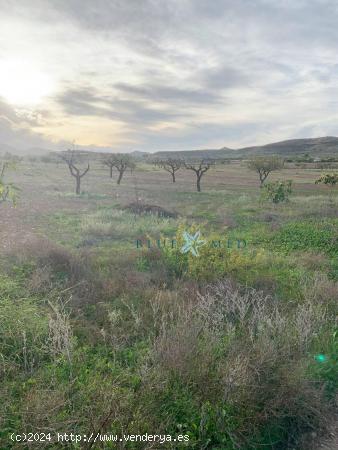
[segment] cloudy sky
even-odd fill
[[[118,151],[183,149],[233,147],[262,144],[290,138],[338,135],[338,1],[332,0],[0,0],[0,145],[23,149],[38,147],[51,149],[67,147],[70,142],[89,148],[104,147]]]

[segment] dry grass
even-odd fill
[[[309,270],[327,272],[330,268],[330,262],[327,256],[321,253],[316,253],[308,251],[295,256],[300,265],[304,267]]]
[[[325,273],[320,272],[316,272],[313,279],[304,279],[304,295],[307,300],[312,303],[317,304],[319,303],[328,306],[332,306],[334,310],[335,305],[336,307],[338,296],[338,282],[329,279]]]
[[[278,279],[258,267],[251,283],[256,289],[241,286],[230,280],[222,280],[209,286],[170,278],[159,251],[137,252],[134,248],[115,245],[110,238],[133,237],[140,233],[168,233],[177,228],[177,220],[150,215],[136,215],[123,210],[124,206],[136,201],[149,205],[160,205],[168,211],[176,210],[188,220],[209,221],[210,227],[249,229],[252,222],[268,222],[272,229],[290,218],[336,215],[337,198],[330,199],[326,188],[313,185],[319,172],[289,168],[271,177],[294,178],[296,192],[290,203],[277,208],[258,204],[259,188],[255,175],[237,163],[208,172],[203,181],[203,193],[194,193],[195,181],[190,173],[180,172],[175,186],[158,171],[143,166],[132,175],[127,174],[119,188],[103,175],[103,171],[97,166],[84,181],[83,188],[90,193],[79,197],[71,194],[73,183],[64,167],[55,167],[48,176],[42,166],[26,167],[12,180],[23,188],[23,196],[16,210],[7,207],[3,210],[1,235],[4,245],[12,254],[5,255],[4,271],[25,281],[24,294],[33,298],[34,304],[20,297],[3,302],[0,316],[5,349],[12,349],[1,362],[2,374],[10,378],[18,373],[17,388],[22,389],[22,377],[32,377],[38,386],[26,384],[19,400],[11,399],[20,410],[24,430],[32,429],[102,431],[111,429],[112,423],[124,430],[134,426],[149,432],[152,428],[166,431],[172,412],[163,411],[163,392],[175,380],[191,395],[185,405],[187,414],[194,403],[202,418],[195,424],[203,437],[208,431],[206,404],[228,406],[237,416],[221,416],[212,423],[239,448],[273,421],[286,430],[292,447],[292,438],[326,424],[329,404],[323,400],[321,384],[312,382],[308,373],[313,343],[319,335],[324,343],[327,328],[332,335],[338,292],[338,285],[324,275],[329,263],[325,256],[313,253],[297,255],[299,265],[306,271],[311,271],[300,287],[303,295],[285,300],[276,298]],[[79,237],[89,238],[99,236],[88,252],[75,247]],[[12,410],[9,403],[10,389],[2,389],[7,411]],[[234,420],[237,425],[231,430],[222,428],[226,420]],[[268,265],[279,270],[278,258],[271,257]],[[181,396],[174,391],[171,396],[180,404],[185,400]],[[58,212],[62,218],[57,224],[50,219]],[[51,241],[66,241],[67,248]],[[284,257],[284,267],[292,264]],[[182,419],[178,413],[174,426]],[[51,300],[52,312],[48,306],[47,299]],[[207,448],[209,436],[202,444]]]
[[[321,391],[315,388],[306,376],[306,356],[314,337],[332,317],[328,316],[326,309],[309,300],[291,312],[282,308],[274,298],[259,291],[241,287],[228,279],[209,286],[204,293],[198,293],[194,300],[189,301],[171,317],[162,319],[161,331],[154,344],[153,360],[156,367],[161,367],[162,376],[174,375],[195,387],[202,398],[220,400],[251,412],[255,415],[237,432],[239,441],[244,435],[250,436],[255,429],[272,418],[283,421],[286,417],[294,422],[295,434],[304,429],[324,425],[325,418],[328,413],[325,409]]]
[[[61,356],[65,356],[71,365],[71,357],[73,346],[73,340],[72,331],[70,323],[70,312],[66,308],[66,304],[63,300],[59,298],[58,301],[53,303],[50,300],[48,303],[52,311],[49,320],[49,347],[51,355],[55,358]]]
[[[90,215],[87,215],[83,217],[81,225],[81,231],[84,233],[96,236],[108,236],[112,238],[119,238],[126,237],[129,239],[139,235],[150,234],[159,234],[165,232],[169,229],[173,229],[176,223],[173,219],[150,214],[146,215],[133,214],[124,210],[115,210],[102,210]]]

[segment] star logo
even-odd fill
[[[194,235],[192,235],[186,232],[183,232],[183,238],[185,242],[184,244],[181,248],[181,253],[186,253],[190,252],[195,256],[199,256],[198,248],[204,245],[207,241],[200,239],[201,234],[198,230]]]

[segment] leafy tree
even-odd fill
[[[175,183],[176,179],[175,175],[178,170],[182,167],[183,163],[181,160],[177,159],[167,158],[169,159],[155,161],[154,164],[159,167],[170,173],[172,177],[172,182]]]
[[[201,180],[204,174],[209,170],[211,166],[215,164],[214,160],[208,159],[202,159],[202,160],[196,163],[190,162],[191,163],[185,162],[184,161],[184,165],[187,170],[191,170],[195,173],[196,177],[196,183],[197,191],[201,193]]]
[[[273,171],[281,170],[284,166],[284,162],[283,158],[276,156],[257,156],[248,161],[248,168],[258,173],[260,181],[260,187],[262,187],[269,174]]]
[[[262,197],[272,201],[273,203],[277,204],[281,202],[288,201],[289,196],[292,192],[292,180],[288,180],[284,181],[279,180],[279,181],[267,183],[263,185]]]
[[[127,154],[111,154],[104,159],[103,164],[109,167],[110,169],[110,177],[112,178],[113,167],[114,168],[116,168],[119,174],[117,181],[118,186],[120,184],[124,174],[127,169],[133,170],[135,168],[135,164],[131,156]]]
[[[78,196],[81,192],[81,180],[88,172],[90,168],[89,164],[88,162],[87,168],[82,171],[82,174],[79,168],[75,165],[75,152],[72,150],[68,150],[68,151],[62,154],[61,157],[63,161],[67,164],[71,175],[72,176],[76,179],[76,184],[75,191]]]
[[[16,169],[16,160],[5,160],[0,163],[0,203],[4,202],[9,201],[16,205],[19,193],[19,188],[12,183],[6,183],[4,179],[5,172],[9,169]]]
[[[333,187],[337,184],[338,184],[338,173],[326,173],[328,174],[323,174],[320,178],[315,181],[315,184],[323,183],[324,184]]]

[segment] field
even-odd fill
[[[272,173],[268,180],[293,179],[293,192],[288,202],[277,204],[261,200],[258,176],[239,161],[211,168],[202,179],[202,192],[196,192],[194,174],[185,170],[178,171],[175,185],[165,171],[140,162],[132,173],[126,173],[120,186],[109,178],[108,170],[95,161],[82,181],[82,195],[74,194],[74,181],[64,163],[23,162],[6,177],[22,189],[17,207],[0,203],[0,373],[1,379],[0,448],[61,448],[55,441],[56,433],[139,435],[147,433],[171,436],[164,444],[126,441],[68,443],[67,448],[190,449],[303,449],[336,448],[331,433],[334,420],[337,387],[338,211],[338,189],[314,184],[322,171],[312,168],[286,167],[283,171]],[[180,253],[183,231],[200,233],[207,244],[200,247],[199,256]],[[19,432],[51,433],[52,441],[24,443],[12,442],[10,434]],[[157,205],[165,210],[161,215],[142,213],[142,205]],[[179,435],[185,436],[186,442],[171,441]],[[178,245],[163,245],[165,239]],[[237,239],[247,245],[238,248]]]

